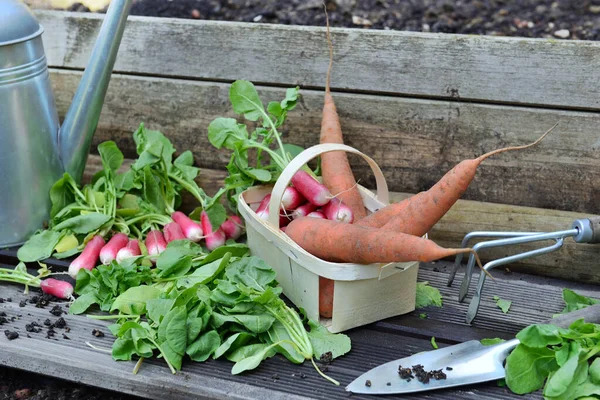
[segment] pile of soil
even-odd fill
[[[135,0],[130,14],[145,16],[234,21],[296,25],[325,26],[323,2],[327,5],[331,26],[365,29],[387,29],[409,31],[528,37],[552,37],[563,39],[600,40],[600,0],[383,0]],[[71,10],[86,11],[85,7],[76,4]]]

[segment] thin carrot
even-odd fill
[[[478,256],[472,248],[445,248],[441,247],[431,240],[399,232],[392,232],[380,229],[350,224],[346,224],[335,221],[305,217],[301,217],[291,222],[286,229],[286,234],[301,247],[315,256],[324,260],[335,262],[345,262],[362,264],[417,261],[428,262],[462,253],[471,253],[475,255],[477,262],[481,266]]]
[[[353,220],[356,221],[367,216],[362,198],[356,186],[356,182],[346,154],[343,150],[321,154],[322,181],[332,194],[352,210]],[[329,63],[327,71],[323,111],[320,136],[320,143],[344,143],[340,121],[330,89],[331,75],[333,60],[333,46],[330,34],[330,29],[327,11],[325,6],[326,25],[326,35],[329,48]],[[320,315],[325,318],[332,318],[334,282],[321,276],[319,280],[320,292]]]
[[[556,124],[535,141],[526,145],[508,147],[491,151],[474,159],[464,160],[447,173],[432,187],[427,191],[421,192],[400,202],[392,204],[381,209],[358,222],[362,226],[377,227],[418,236],[424,235],[436,224],[464,193],[474,178],[477,168],[484,160],[493,155],[508,151],[524,149],[535,146],[559,124]]]
[[[321,155],[321,163],[323,184],[328,188],[330,192],[350,208],[353,212],[355,221],[360,219],[366,216],[366,212],[362,198],[356,186],[356,182],[347,157],[346,153],[342,151],[335,151],[326,153]],[[331,74],[333,59],[333,47],[330,35],[328,15],[325,9],[327,28],[327,40],[329,47],[329,54],[330,58],[326,78],[326,82],[321,130],[320,135],[320,143],[344,143],[340,121],[333,98],[330,91]]]

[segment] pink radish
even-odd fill
[[[291,181],[293,185],[308,201],[317,206],[322,206],[328,203],[332,197],[330,192],[325,186],[309,175],[306,171],[300,170],[294,174]]]
[[[141,255],[141,251],[140,249],[138,240],[133,239],[129,240],[128,244],[117,253],[116,262],[120,263],[124,260],[131,257],[135,257]]]
[[[282,197],[282,206],[285,210],[290,211],[295,209],[299,206],[306,202],[306,200],[298,190],[294,187],[288,186],[285,190]]]
[[[72,278],[76,279],[78,273],[81,268],[89,270],[93,269],[95,267],[99,257],[100,252],[105,243],[104,239],[100,236],[96,235],[87,243],[82,253],[74,260],[70,263],[68,273]]]
[[[308,217],[324,219],[327,219],[324,213],[320,211],[313,211],[306,216]]]
[[[229,217],[221,226],[221,228],[225,234],[227,239],[231,239],[235,240],[239,238],[243,231],[243,222],[239,216],[234,215]]]
[[[271,198],[271,194],[267,194],[261,201],[258,207],[255,212],[258,214],[265,210],[268,210],[270,198]]]
[[[73,286],[68,282],[51,278],[45,278],[40,284],[40,288],[44,293],[49,294],[61,299],[71,299],[73,292]]]
[[[327,219],[334,220],[339,222],[348,223],[353,223],[354,217],[352,210],[345,204],[340,200],[336,198],[332,198],[330,202],[323,207],[323,212]]]
[[[198,242],[204,237],[204,233],[201,225],[192,220],[186,215],[179,211],[175,211],[170,217],[180,226],[182,231],[186,238],[192,241]]]
[[[121,233],[117,233],[103,246],[100,252],[99,257],[102,264],[107,265],[116,259],[117,254],[119,250],[125,247],[129,241],[129,239],[126,234]]]
[[[205,234],[205,243],[208,250],[213,250],[225,244],[226,238],[224,231],[220,228],[213,232],[213,228],[207,213],[203,210],[201,213],[201,222],[202,228]]]
[[[150,256],[154,256],[158,255],[163,252],[166,248],[167,244],[161,231],[157,230],[151,230],[148,234],[145,243],[147,249]]]
[[[186,237],[183,232],[179,224],[175,222],[171,222],[164,226],[163,233],[164,233],[164,237],[167,243],[169,243],[175,240],[179,240],[186,239]]]
[[[286,226],[282,226],[280,229],[281,231],[285,233],[285,231],[287,227]]]
[[[316,210],[317,206],[309,202],[306,203],[296,208],[292,213],[292,218],[295,219],[299,217],[303,217]]]

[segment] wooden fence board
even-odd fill
[[[383,93],[405,96],[454,99],[499,103],[530,104],[565,108],[600,109],[600,80],[596,69],[600,59],[600,43],[589,41],[559,41],[552,39],[533,39],[352,29],[332,28],[335,55],[332,83],[334,89]],[[274,85],[301,85],[305,87],[323,87],[328,61],[328,51],[323,27],[294,26],[213,21],[201,21],[130,16],[115,68],[117,72],[219,81],[246,79],[259,83]],[[80,69],[85,67],[104,15],[37,10],[36,14],[45,29],[44,42],[50,66]]]

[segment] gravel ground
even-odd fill
[[[600,40],[600,0],[376,0],[324,0],[328,9],[332,26],[365,29],[391,29],[396,30],[527,37],[552,37],[563,39]],[[132,15],[236,21],[298,25],[324,26],[323,0],[135,0],[131,11]],[[86,11],[85,7],[75,4],[71,10]]]

